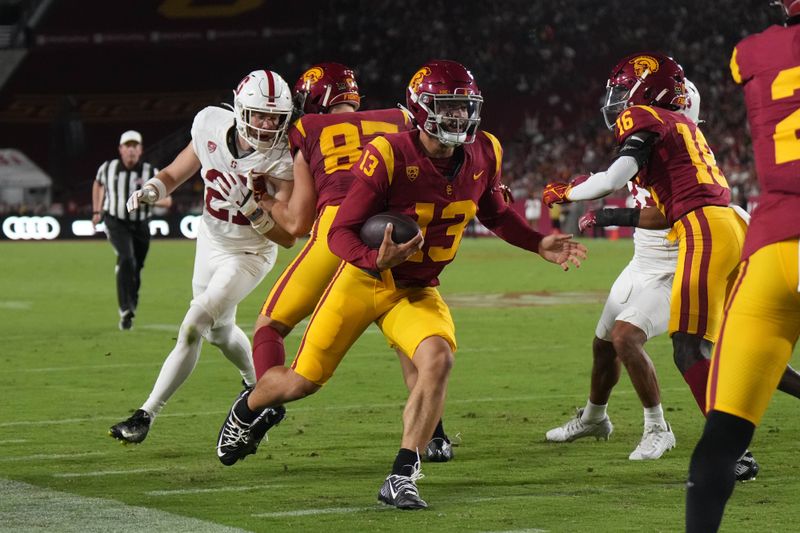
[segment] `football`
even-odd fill
[[[387,223],[393,223],[392,240],[398,244],[404,243],[412,239],[420,231],[420,227],[414,219],[406,215],[394,212],[385,212],[374,215],[367,220],[362,227],[360,232],[360,236],[363,242],[372,249],[379,249],[383,240],[384,233]]]

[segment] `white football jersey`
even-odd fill
[[[211,242],[228,252],[266,253],[276,245],[255,230],[250,224],[248,219],[222,197],[211,185],[224,172],[235,173],[245,180],[249,171],[269,174],[273,179],[292,180],[292,159],[287,146],[285,150],[276,149],[266,153],[253,152],[237,160],[228,148],[227,137],[229,130],[235,126],[235,119],[233,111],[218,107],[209,106],[196,114],[191,131],[193,148],[201,163],[201,174],[204,184],[204,194],[203,225]]]
[[[671,241],[666,237],[670,234],[670,229],[658,230],[652,230],[640,228],[636,228],[633,235],[634,247],[634,255],[630,266],[637,270],[654,274],[663,273],[674,273],[677,265],[678,251],[678,240]],[[634,207],[641,209],[645,207],[652,207],[656,205],[649,192],[644,188],[636,185],[633,181],[628,181],[628,187],[631,193],[631,200]]]

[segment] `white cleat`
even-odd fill
[[[607,416],[599,422],[595,423],[591,423],[583,422],[581,418],[584,409],[578,409],[575,417],[569,420],[561,426],[547,431],[546,436],[546,440],[550,442],[571,442],[580,438],[593,436],[598,440],[602,439],[607,441],[613,430],[613,426],[610,420]]]
[[[669,424],[667,422],[665,427],[659,424],[652,424],[645,426],[641,441],[633,452],[629,456],[629,460],[653,460],[658,459],[665,453],[676,446],[676,440]]]

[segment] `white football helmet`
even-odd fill
[[[289,125],[292,108],[291,90],[282,77],[273,71],[265,70],[255,70],[243,78],[234,92],[234,109],[237,131],[244,140],[259,152],[266,152],[281,145]]]
[[[700,104],[701,100],[699,92],[694,84],[688,78],[684,78],[687,94],[686,105],[682,112],[692,120],[696,124],[700,123],[699,115],[700,113]]]

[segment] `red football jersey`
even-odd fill
[[[800,139],[798,135],[800,131],[800,25],[786,26],[772,26],[760,33],[745,38],[734,49],[730,64],[733,80],[743,85],[759,184],[762,193],[748,229],[743,254],[743,259],[765,245],[800,236]]]
[[[498,140],[487,132],[480,132],[474,143],[463,145],[464,159],[454,177],[449,179],[441,174],[422,150],[419,130],[377,137],[366,147],[358,164],[351,167],[355,178],[351,189],[341,205],[329,233],[329,247],[334,253],[358,267],[369,270],[376,270],[377,250],[368,248],[359,237],[360,228],[369,217],[380,212],[391,211],[402,213],[416,219],[424,235],[424,247],[408,260],[392,269],[393,278],[398,282],[418,286],[438,286],[438,275],[455,256],[468,222],[477,214],[482,223],[511,244],[536,252],[542,236],[530,228],[525,220],[507,204],[500,188],[502,157],[502,149]]]
[[[315,183],[318,198],[316,208],[318,212],[328,205],[339,205],[351,186],[352,175],[349,171],[351,166],[360,158],[363,147],[375,137],[383,134],[407,130],[412,127],[410,119],[401,109],[390,109],[331,114],[313,114],[305,115],[293,124],[289,131],[289,140],[292,157],[299,149],[309,164]]]
[[[726,180],[716,163],[715,158],[702,133],[695,123],[680,113],[648,106],[633,106],[621,113],[616,122],[615,134],[620,145],[634,132],[649,131],[658,135],[647,163],[639,172],[639,182],[649,189],[660,210],[664,213],[669,223],[673,224],[684,215],[703,206],[727,206],[730,201],[730,191]]]

